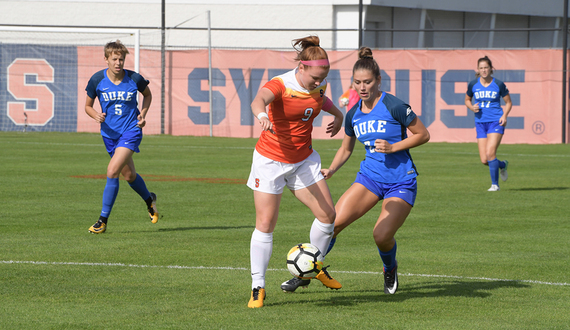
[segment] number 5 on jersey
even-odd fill
[[[122,115],[122,104],[115,104],[115,115],[119,115],[118,116]]]

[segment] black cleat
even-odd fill
[[[306,280],[301,279],[297,277],[293,277],[293,278],[287,281],[282,283],[281,288],[284,292],[288,292],[292,293],[299,287],[307,288],[311,281],[310,279]]]
[[[390,272],[386,272],[385,268],[384,271],[384,293],[387,294],[394,294],[396,291],[398,287],[397,266]]]

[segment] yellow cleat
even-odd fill
[[[337,280],[333,279],[327,271],[326,268],[330,267],[328,265],[327,267],[323,267],[319,274],[315,278],[322,282],[322,284],[331,289],[333,289],[337,290],[341,288],[342,288],[342,286]]]
[[[97,234],[105,232],[106,228],[106,224],[104,223],[100,220],[99,219],[96,223],[89,228],[89,232],[94,233],[92,234]]]
[[[152,199],[151,207],[147,209],[149,210],[148,211],[151,222],[152,223],[154,224],[158,222],[159,217],[159,213],[157,211],[156,206],[156,202],[157,198],[156,194],[151,192],[150,194]]]
[[[258,308],[263,307],[265,297],[266,297],[265,289],[260,287],[256,287],[258,288],[253,289],[251,295],[250,302],[249,300],[248,307],[251,308]]]

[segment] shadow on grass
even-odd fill
[[[566,190],[570,189],[569,187],[536,187],[534,188],[524,188],[514,189],[510,189],[508,190],[515,191],[551,191],[562,190]]]
[[[449,282],[428,283],[413,285],[400,286],[396,294],[392,295],[385,294],[383,290],[343,291],[341,288],[338,293],[331,296],[330,293],[310,291],[295,293],[295,295],[308,295],[323,294],[323,299],[318,301],[314,299],[306,300],[295,300],[295,303],[303,302],[325,306],[353,306],[361,303],[380,302],[392,303],[401,302],[411,299],[446,297],[486,298],[492,295],[493,290],[505,288],[513,288],[518,289],[531,287],[530,285],[517,281],[463,281],[457,280]],[[275,303],[275,305],[285,305],[292,302]]]
[[[166,228],[162,228],[158,229],[159,232],[180,231],[202,230],[224,230],[245,229],[253,229],[256,227],[253,225],[251,226],[213,226],[205,227],[207,226],[195,227],[188,227]]]

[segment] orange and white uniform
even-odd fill
[[[313,121],[319,114],[326,99],[325,95],[327,84],[326,79],[314,90],[308,91],[299,84],[295,75],[297,68],[282,75],[274,77],[263,86],[273,92],[275,98],[269,106],[268,115],[273,125],[274,134],[268,131],[263,131],[256,145],[257,152],[263,156],[276,161],[292,164],[300,162],[310,156],[313,151],[312,146],[312,139]]]

